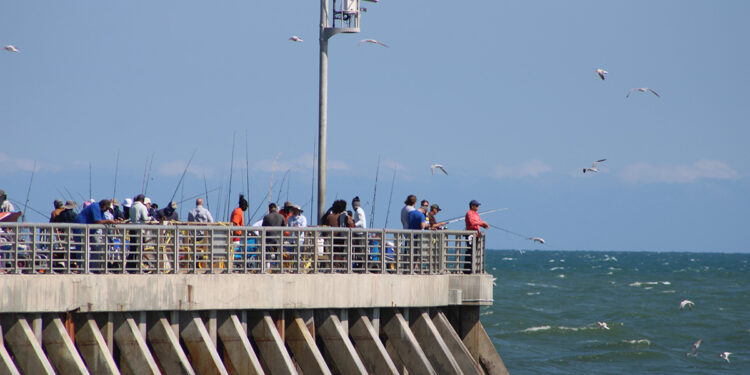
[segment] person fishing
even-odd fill
[[[476,200],[471,200],[469,204],[469,210],[466,214],[465,219],[466,230],[477,231],[477,236],[481,236],[482,234],[480,228],[489,229],[489,224],[481,220],[478,210],[481,204]],[[473,262],[472,250],[470,248],[466,250],[466,256],[464,266],[464,273],[471,273]],[[469,238],[472,242],[476,237],[470,236]]]

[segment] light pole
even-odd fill
[[[327,102],[328,80],[328,40],[333,36],[339,33],[358,33],[360,12],[359,0],[343,0],[337,5],[337,0],[333,0],[333,18],[329,17],[329,0],[321,0],[320,27],[319,39],[320,47],[319,84],[319,96],[318,173],[318,206],[316,223],[321,224],[320,220],[326,209],[326,165],[327,143]]]

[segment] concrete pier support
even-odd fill
[[[102,334],[99,329],[95,320],[90,315],[75,335],[76,340],[76,344],[81,355],[86,363],[89,370],[92,374],[111,375],[119,375],[120,373]]]
[[[448,320],[442,312],[438,312],[432,319],[432,321],[443,340],[464,374],[468,374],[485,375],[481,368],[473,358]]]
[[[126,361],[128,369],[134,374],[160,374],[158,367],[146,344],[145,339],[142,335],[139,327],[135,320],[128,314],[115,332],[114,337],[123,359]]]
[[[398,370],[394,362],[389,356],[385,347],[380,340],[377,330],[368,317],[361,309],[357,311],[358,316],[354,318],[354,323],[350,328],[350,334],[359,353],[360,353],[369,373],[376,374],[398,374]]]
[[[315,340],[302,317],[295,313],[288,321],[286,329],[286,342],[299,366],[303,369],[305,374],[332,374],[326,363],[322,354],[316,345]]]
[[[0,375],[20,375],[20,373],[13,362],[11,356],[7,351],[4,345],[3,335],[2,331],[2,327],[0,327]]]
[[[29,324],[25,318],[18,318],[8,332],[4,335],[4,339],[10,348],[15,358],[15,362],[24,374],[55,374],[54,368],[46,357],[42,348]]]
[[[89,374],[85,364],[75,347],[65,328],[64,324],[59,317],[55,317],[48,323],[46,328],[42,331],[42,341],[49,359],[59,374]]]
[[[480,321],[479,316],[479,306],[465,306],[460,308],[460,322],[463,342],[472,356],[483,368],[488,375],[507,375],[509,374],[502,360],[491,341]]]
[[[337,315],[329,311],[326,317],[318,327],[318,332],[321,337],[340,372],[346,374],[367,374],[367,370],[358,355],[356,350],[348,337],[347,333],[348,329],[345,330]]]
[[[238,374],[263,374],[263,370],[259,360],[252,347],[246,334],[246,329],[243,327],[240,319],[236,314],[232,313],[218,329],[218,334],[224,346],[232,366]]]
[[[434,369],[439,373],[444,374],[446,373],[459,374],[463,373],[429,316],[426,310],[422,310],[417,312],[414,322],[411,327],[413,333]]]
[[[253,317],[252,324],[249,324],[254,339],[263,358],[263,362],[271,374],[280,374],[284,375],[291,374],[297,374],[294,364],[286,349],[273,320],[267,311],[263,311]]]
[[[389,341],[398,353],[401,360],[410,373],[419,374],[436,374],[436,373],[411,330],[407,322],[400,311],[396,310],[387,321],[383,327],[383,329],[387,336]]]
[[[216,374],[229,375],[216,348],[216,344],[213,342],[209,333],[201,318],[197,314],[193,314],[190,322],[182,329],[181,336],[185,343],[195,366],[196,371],[201,374]]]
[[[160,316],[148,332],[148,339],[161,368],[167,375],[176,374],[187,374],[194,375],[195,373],[180,344],[179,338],[175,334],[169,322],[165,317]]]

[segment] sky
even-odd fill
[[[494,1],[475,5],[444,1],[381,0],[378,4],[364,2],[360,33],[335,35],[329,43],[328,146],[327,202],[359,196],[368,219],[374,208],[375,227],[399,227],[399,212],[408,193],[441,205],[440,219],[463,216],[471,199],[480,200],[482,209],[509,208],[482,216],[486,222],[514,233],[488,229],[487,246],[496,249],[750,252],[750,50],[748,46],[750,2],[744,1]],[[250,212],[271,201],[300,203],[310,218],[314,163],[318,124],[319,3],[312,1],[146,1],[110,2],[10,1],[1,3],[0,45],[16,45],[20,53],[0,52],[0,187],[21,207],[28,200],[27,221],[46,221],[54,199],[127,198],[142,192],[148,179],[147,195],[162,206],[174,195],[185,218],[195,196],[208,192],[208,203],[215,216],[226,218],[227,204],[236,205],[238,192],[249,190]],[[626,99],[629,89],[648,86],[662,96],[636,92]],[[595,160],[605,158],[597,173],[581,173]],[[443,164],[449,175],[429,173],[432,163]],[[390,47],[357,43],[368,37],[380,40]],[[527,240],[534,235],[546,239],[544,246]],[[595,73],[597,67],[609,72],[604,82]],[[182,185],[177,185],[194,151]],[[305,42],[287,41],[294,34]]]

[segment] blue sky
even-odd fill
[[[498,1],[474,5],[443,1],[429,2],[381,0],[378,4],[367,3],[360,34],[334,36],[329,47],[328,201],[360,195],[369,218],[378,156],[381,160],[374,224],[381,228],[386,220],[393,170],[397,170],[388,226],[395,227],[404,197],[411,193],[441,205],[443,219],[464,214],[468,200],[479,199],[487,209],[505,207],[509,210],[484,216],[488,222],[521,234],[546,238],[545,246],[491,228],[489,247],[607,250],[702,251],[750,252],[750,137],[748,95],[750,75],[749,23],[750,3],[742,1],[640,1],[620,2]],[[78,200],[89,195],[89,162],[93,172],[93,198],[132,196],[141,191],[146,160],[155,155],[148,194],[158,204],[168,201],[192,152],[197,150],[178,199],[194,195],[219,186],[226,203],[233,136],[236,142],[231,201],[245,186],[245,133],[248,137],[251,211],[268,195],[272,169],[277,155],[272,200],[291,200],[310,208],[313,149],[317,135],[319,2],[263,2],[229,1],[99,2],[16,1],[1,3],[0,45],[14,44],[21,52],[0,54],[0,118],[3,146],[0,150],[0,185],[15,201],[25,201],[33,164],[38,163],[28,205],[46,213],[67,188]],[[596,175],[580,172],[598,158],[607,158]],[[651,87],[663,97],[639,93],[624,98],[633,87]],[[443,163],[450,175],[430,175],[429,164]],[[391,46],[357,45],[363,38],[376,38]],[[208,195],[215,216],[220,198],[216,190]],[[602,82],[594,72],[599,67],[610,72]],[[113,184],[118,151],[120,156],[116,192]],[[300,35],[304,43],[286,41],[290,35]],[[26,219],[44,221],[43,216],[30,212]],[[192,204],[183,203],[183,216]]]

